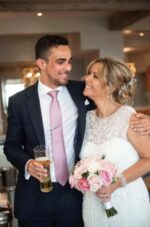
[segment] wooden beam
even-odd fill
[[[124,11],[143,10],[150,10],[150,5],[149,0],[123,0],[125,1],[119,0],[69,0],[0,0],[0,11],[3,12],[8,12],[17,11],[15,12],[22,11],[36,11],[40,10],[47,11],[106,11],[115,12],[120,11],[123,9]]]
[[[146,10],[148,11],[135,11],[121,12],[115,13],[109,17],[108,21],[108,25],[110,30],[121,30],[128,26],[149,15],[150,15],[150,10]]]

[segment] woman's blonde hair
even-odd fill
[[[132,98],[133,98],[135,92],[135,88],[136,80],[133,75],[131,71],[127,65],[122,61],[121,60],[114,57],[107,57],[103,58],[93,60],[88,66],[87,69],[87,74],[90,74],[91,68],[94,64],[98,64],[96,63],[102,64],[102,71],[101,69],[98,73],[98,76],[99,80],[102,85],[108,85],[110,86],[111,94],[113,100],[118,103],[123,104],[127,103]]]

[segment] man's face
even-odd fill
[[[68,83],[69,75],[70,72],[72,68],[71,61],[72,60],[71,53],[69,46],[63,45],[59,45],[58,47],[54,47],[50,49],[48,59],[48,61],[43,60],[41,61],[45,61],[43,63],[42,69],[40,66],[41,72],[41,82],[42,82],[46,85],[52,88],[55,88],[62,85],[66,85]]]

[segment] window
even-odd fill
[[[7,113],[7,110],[9,97],[22,90],[25,88],[24,84],[21,79],[7,79],[3,81],[2,84],[2,95],[3,105],[3,109],[4,113]]]

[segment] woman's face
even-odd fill
[[[106,98],[108,91],[108,86],[106,85],[104,85],[104,79],[102,74],[101,76],[102,68],[103,70],[103,65],[100,63],[96,63],[94,64],[93,64],[88,75],[85,76],[85,88],[83,94],[88,97],[92,99],[92,100],[96,100],[98,98],[102,98],[100,99]],[[101,80],[102,82],[102,83],[100,82]],[[102,80],[101,78],[102,75]]]

